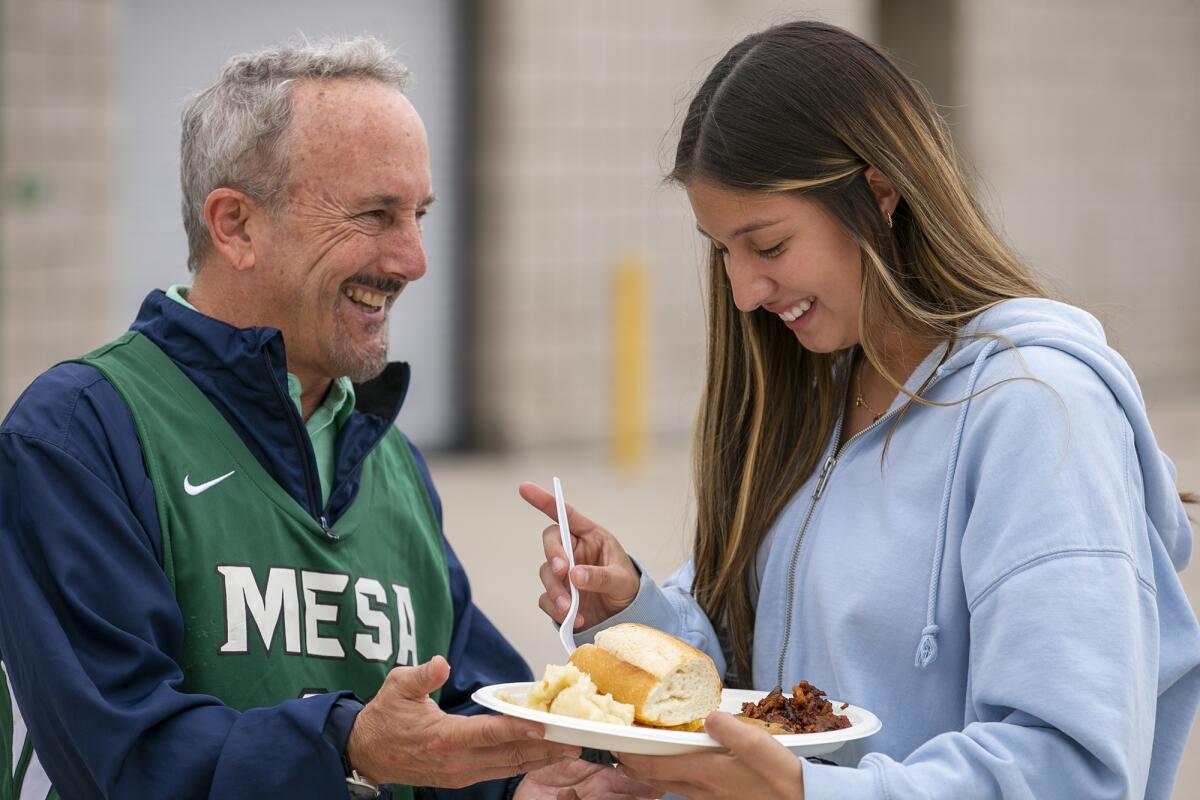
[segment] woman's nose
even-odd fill
[[[732,292],[735,305],[740,311],[747,312],[755,310],[767,300],[775,287],[771,279],[740,260],[736,260],[729,254],[725,255],[725,265]]]

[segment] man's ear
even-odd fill
[[[258,205],[246,194],[227,187],[221,187],[213,191],[207,196],[204,207],[204,216],[210,235],[213,250],[234,269],[240,271],[252,268],[255,263],[255,251],[249,223],[252,216],[263,213]]]
[[[864,175],[872,192],[875,197],[881,213],[889,217],[895,210],[901,198],[898,192],[890,179],[875,167],[870,166],[865,170]]]

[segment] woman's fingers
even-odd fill
[[[611,604],[622,608],[632,602],[636,596],[640,585],[640,576],[627,557],[624,562],[609,566],[576,566],[571,572],[571,579],[577,588],[603,596]]]
[[[555,496],[534,482],[522,482],[519,487],[521,497],[552,520],[558,522]],[[568,524],[573,534],[584,535],[600,528],[596,523],[575,509],[569,502],[567,508]]]
[[[569,590],[566,585],[565,575],[556,574],[554,569],[550,562],[543,562],[539,568],[538,575],[551,599],[556,601],[559,597],[566,596],[569,601]]]
[[[543,593],[538,600],[538,607],[557,624],[561,624],[565,616],[565,610],[560,611],[557,605],[550,597],[549,593]]]
[[[569,600],[566,607],[561,606],[559,603],[551,599],[549,593],[544,593],[539,596],[538,603],[539,608],[557,624],[561,624],[564,619],[569,608]],[[577,611],[577,613],[574,624],[574,630],[579,631],[585,629],[589,624],[586,617],[581,611]]]
[[[552,565],[560,576],[565,575],[567,565],[566,554],[561,542],[561,531],[556,523],[546,527],[542,533],[543,547],[547,562]]]
[[[736,755],[748,754],[752,756],[762,749],[770,749],[775,743],[770,733],[759,727],[740,722],[728,713],[716,711],[709,715],[705,723],[705,732]]]

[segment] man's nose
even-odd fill
[[[729,253],[725,257],[725,266],[735,305],[740,311],[749,312],[758,308],[769,298],[775,287],[771,279],[741,259],[736,259]]]
[[[398,226],[388,237],[385,244],[385,251],[381,260],[381,266],[384,271],[406,281],[417,280],[426,273],[427,263],[420,226],[415,221],[402,226]]]

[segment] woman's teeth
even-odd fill
[[[376,294],[356,287],[350,288],[349,287],[344,290],[345,295],[350,299],[356,302],[366,305],[375,309],[381,308],[384,304],[386,300],[386,295]]]
[[[789,323],[794,321],[804,315],[812,306],[813,301],[811,298],[803,300],[792,308],[778,314],[778,315],[784,322]]]

